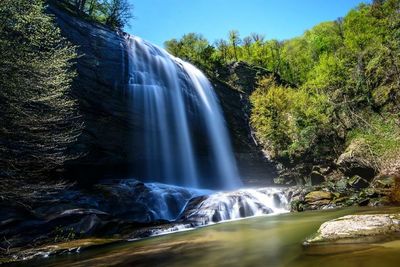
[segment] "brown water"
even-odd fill
[[[227,222],[190,231],[182,232],[88,250],[77,254],[53,257],[43,260],[24,263],[30,266],[80,266],[84,267],[99,266],[188,266],[192,267],[203,266],[315,266],[321,267],[340,266],[369,266],[373,267],[388,266],[400,266],[400,240],[388,240],[383,243],[335,245],[306,248],[302,246],[302,242],[316,231],[322,222],[348,214],[396,212],[400,212],[400,208],[353,208],[351,209],[344,209],[285,214],[252,218],[231,222]]]

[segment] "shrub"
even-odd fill
[[[272,157],[281,157],[288,156],[292,159],[303,157],[305,154],[317,152],[320,150],[315,150],[321,138],[331,135],[332,130],[331,121],[332,106],[326,95],[314,93],[306,90],[287,87],[277,85],[273,78],[267,77],[260,80],[257,88],[251,96],[251,100],[253,107],[251,118],[252,125],[256,130],[257,136],[264,145],[267,151],[269,151]]]

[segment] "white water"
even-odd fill
[[[238,188],[241,184],[224,119],[217,98],[209,81],[199,70],[190,64],[172,56],[162,49],[136,37],[129,37],[127,40],[129,48],[129,89],[132,99],[133,119],[140,120],[141,129],[135,129],[134,144],[135,161],[140,163],[134,167],[136,171],[141,170],[137,176],[140,180],[178,185],[189,187],[204,188],[232,189]]]
[[[205,225],[224,221],[263,215],[268,214],[276,214],[288,212],[288,202],[286,197],[282,190],[277,188],[261,188],[259,189],[242,189],[230,192],[220,192],[210,195],[201,201],[196,201],[193,198],[188,204],[180,219],[187,222],[191,222],[195,225]]]
[[[146,183],[144,191],[142,188],[143,193],[133,192],[133,201],[128,205],[140,206],[145,205],[151,212],[154,219],[165,219],[170,221],[171,225],[168,228],[163,225],[146,230],[148,231],[144,236],[164,235],[169,233],[189,230],[217,223],[257,216],[272,215],[289,212],[288,207],[288,200],[283,190],[278,188],[241,189],[236,191],[218,192],[207,190],[193,189],[167,185],[158,183]],[[129,191],[134,187],[122,181],[121,185]],[[176,213],[176,208],[180,208],[180,212]],[[135,181],[129,183],[134,185]]]

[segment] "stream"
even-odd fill
[[[326,267],[335,266],[397,266],[400,261],[400,240],[387,240],[382,243],[377,243],[330,245],[310,247],[303,247],[302,242],[308,237],[317,231],[318,227],[325,221],[349,214],[365,214],[391,212],[400,212],[400,208],[352,208],[267,215],[215,224],[189,231],[185,231],[129,242],[125,242],[89,249],[76,253],[59,256],[53,256],[28,262],[29,266],[39,266],[43,267],[58,266],[160,266],[274,266],[322,266]]]

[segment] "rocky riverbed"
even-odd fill
[[[146,184],[133,179],[124,180],[105,180],[85,189],[73,186],[59,192],[46,195],[28,205],[3,199],[1,200],[0,234],[4,237],[0,242],[2,257],[7,260],[18,260],[51,254],[77,251],[81,248],[122,240],[132,240],[216,223],[227,220],[270,214],[275,214],[290,210],[294,212],[340,208],[352,206],[392,206],[390,181],[376,181],[376,186],[361,189],[353,188],[350,184],[340,187],[324,184],[317,186],[300,186],[281,188],[242,189],[230,192],[214,192],[207,190],[197,190],[159,184]]]

